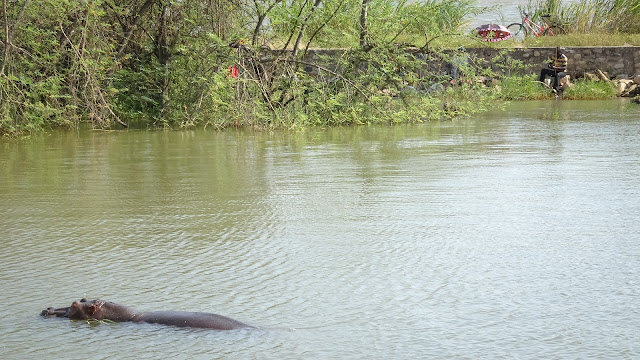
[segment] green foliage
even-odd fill
[[[438,36],[455,34],[463,23],[466,16],[475,12],[473,1],[465,0],[449,1],[431,0],[420,2],[411,2],[404,0],[399,2],[395,1],[382,1],[372,3],[370,16],[377,20],[372,23],[370,34],[375,44],[392,43],[398,40],[423,39],[423,44],[412,44],[421,46],[433,38]]]
[[[162,92],[158,84],[158,80],[161,76],[162,72],[162,68],[157,65],[149,64],[144,65],[140,64],[136,69],[126,68],[117,71],[114,75],[114,80],[111,85],[114,96],[114,109],[128,122],[147,124],[152,123],[159,118],[160,112],[160,106],[162,99]]]
[[[580,99],[584,100],[599,99],[608,99],[615,98],[617,95],[613,85],[609,82],[599,81],[593,81],[582,79],[577,81],[570,87],[564,91],[563,98],[568,99]]]
[[[548,99],[554,98],[553,97],[551,90],[543,84],[537,81],[535,75],[531,75],[527,76],[509,76],[502,79],[500,82],[499,98],[506,100],[525,100]]]
[[[532,100],[553,99],[554,95],[550,88],[537,81],[534,74],[529,76],[507,76],[501,79],[497,85],[492,89],[496,99],[507,100]],[[562,95],[562,99],[575,100],[586,100],[607,99],[616,98],[616,93],[612,84],[608,82],[596,81],[592,81],[581,79],[565,89]]]
[[[395,43],[410,43],[417,46],[424,46],[426,42],[443,35],[451,36],[459,32],[459,27],[463,25],[466,17],[478,12],[474,0],[458,0],[452,1],[430,0],[418,2],[382,0],[369,3],[369,32],[370,42],[378,46]],[[308,32],[304,38],[305,42],[312,41],[323,47],[354,47],[358,45],[359,27],[359,14],[362,5],[362,1],[324,1],[322,8],[310,18]],[[273,43],[279,45],[291,45],[291,41],[287,41],[303,22],[303,15],[311,6],[311,2],[280,2],[270,13],[270,27],[273,31],[272,37],[268,32],[262,35]],[[274,37],[282,42],[273,42]]]
[[[549,95],[530,79],[513,77],[504,78],[499,92],[475,84],[479,76],[495,77],[494,70],[508,74],[522,65],[511,61],[507,51],[492,60],[492,69],[486,68],[460,50],[449,50],[461,46],[511,47],[513,42],[483,43],[458,31],[466,17],[478,11],[472,0],[430,0],[419,2],[382,0],[373,2],[357,0],[239,2],[235,0],[155,0],[17,0],[5,2],[7,24],[0,73],[0,134],[20,134],[54,126],[76,127],[82,121],[98,128],[120,128],[124,126],[181,128],[242,126],[259,128],[417,122],[462,115],[481,110],[488,100],[500,96],[507,99],[541,98]],[[633,0],[589,0],[601,8],[588,19],[608,32],[634,28],[640,9]],[[574,20],[583,8],[565,6],[559,1],[546,0],[535,5],[539,11],[550,10],[564,20]],[[308,57],[308,48],[333,46],[348,49],[329,58]],[[452,63],[465,78],[459,86],[450,86]],[[577,92],[605,95],[606,89],[595,90],[590,86]],[[239,69],[239,77],[230,77],[230,66]],[[615,17],[627,23],[604,21]],[[631,34],[625,41],[638,41]]]
[[[5,45],[5,56],[2,65],[2,85],[0,133],[20,133],[33,131],[45,127],[62,125],[75,126],[82,117],[103,126],[108,125],[113,114],[110,108],[109,94],[103,91],[108,72],[113,63],[109,56],[111,49],[110,45],[101,41],[107,27],[101,18],[101,1],[87,1],[80,3],[64,0],[54,0],[32,1],[25,0],[7,3],[7,30],[5,34],[11,41]]]
[[[64,61],[63,53],[50,50],[59,47],[59,41],[54,30],[44,25],[67,15],[71,10],[67,2],[47,0],[38,4],[28,3],[23,4],[7,3],[8,37],[13,46],[5,44],[6,55],[2,64],[2,72],[0,76],[0,134],[37,130],[46,125],[65,123],[60,118],[69,108],[64,92],[64,73],[57,71],[55,64]],[[32,16],[42,10],[46,16]],[[33,21],[25,22],[24,17],[33,17]],[[17,5],[27,5],[23,8]]]

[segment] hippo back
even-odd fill
[[[153,323],[183,327],[205,328],[212,329],[226,330],[242,328],[250,326],[236,320],[220,315],[210,313],[194,312],[172,311],[155,311],[142,314],[139,318],[135,318],[134,321],[141,322]]]

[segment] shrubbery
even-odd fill
[[[465,17],[478,12],[472,0],[429,0],[424,2],[352,0],[302,1],[271,0],[251,2],[232,0],[17,0],[3,2],[2,16],[5,31],[2,40],[3,54],[0,65],[0,134],[19,134],[57,126],[75,127],[84,122],[98,128],[119,128],[127,126],[185,128],[200,126],[294,127],[319,124],[326,125],[414,122],[478,111],[485,100],[497,96],[474,83],[477,75],[493,76],[484,69],[475,68],[472,60],[460,65],[470,85],[448,88],[450,65],[466,55],[442,48],[455,48],[462,38],[458,31]],[[529,98],[538,96],[527,81],[517,78],[503,80],[501,91],[507,99]],[[309,48],[328,46],[347,48],[336,59],[315,61],[306,56]],[[230,75],[231,66],[238,70],[237,78]],[[627,14],[634,19],[639,8]]]

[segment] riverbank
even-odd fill
[[[538,73],[537,67],[550,55],[544,52],[520,61],[514,58],[522,45],[530,49],[532,38],[516,38],[493,45],[484,43],[463,28],[468,17],[484,12],[473,0],[410,2],[390,6],[385,2],[345,2],[326,4],[299,1],[275,3],[266,9],[254,2],[241,3],[230,18],[228,8],[202,7],[201,2],[163,2],[161,6],[150,6],[148,1],[138,9],[94,0],[73,4],[65,0],[53,0],[45,2],[6,3],[4,54],[0,68],[0,134],[24,134],[56,127],[76,128],[85,123],[96,129],[117,129],[131,127],[186,129],[202,126],[276,128],[419,122],[482,111],[477,104],[489,103],[497,89],[488,90],[475,81],[483,76],[501,83],[511,77]],[[607,34],[606,39],[630,36],[631,45],[639,32],[637,0],[605,1],[588,0],[586,8],[563,7],[557,0],[531,1],[526,10],[536,22],[541,13],[552,13],[549,21],[561,24],[568,36],[545,37],[543,46],[572,45],[594,34]],[[502,47],[500,59],[490,55],[488,62],[460,50],[460,39],[490,50]],[[309,49],[337,47],[349,48],[336,57],[307,61]],[[637,69],[593,67],[613,75],[637,75]],[[451,83],[471,81],[473,85],[461,91],[451,90]],[[579,62],[576,53],[569,64]],[[591,9],[602,10],[592,16]],[[572,79],[580,78],[577,69]]]
[[[612,93],[605,88],[611,87],[617,96],[634,98],[640,94],[640,46],[618,46],[612,47],[591,46],[587,47],[562,47],[569,60],[567,72],[568,76],[563,84],[565,88],[570,88],[575,85],[577,81],[582,81],[580,85],[585,91],[574,90],[569,92],[569,98],[587,99],[608,97]],[[488,68],[497,73],[532,75],[538,74],[544,63],[555,54],[555,47],[533,47],[529,48],[497,49],[493,48],[474,48],[466,49],[471,57],[475,59],[477,66]],[[587,96],[579,96],[582,91],[590,94]],[[589,91],[594,88],[599,88],[598,92]]]
[[[553,99],[556,95],[536,81],[542,64],[556,52],[554,47],[501,49],[492,47],[440,50],[392,47],[367,50],[349,49],[311,49],[299,60],[292,57],[290,52],[250,47],[239,42],[237,46],[235,72],[221,69],[207,82],[195,87],[181,89],[182,93],[167,92],[162,102],[152,99],[147,92],[135,96],[130,89],[113,87],[99,90],[111,104],[105,103],[102,109],[111,110],[116,121],[108,123],[94,122],[95,112],[68,115],[70,111],[78,108],[69,106],[59,109],[33,107],[38,113],[38,124],[27,118],[24,122],[5,117],[0,133],[19,135],[54,127],[75,127],[86,122],[97,128],[117,129],[125,127],[187,129],[201,126],[218,128],[243,127],[267,129],[315,126],[346,126],[351,125],[413,123],[454,118],[484,111],[491,107],[491,101]],[[607,99],[619,96],[637,97],[640,92],[640,46],[623,47],[569,47],[565,49],[570,58],[567,82],[563,87],[562,99]],[[124,104],[146,104],[126,111]],[[175,101],[185,104],[179,108],[172,105]]]

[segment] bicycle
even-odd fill
[[[537,37],[542,36],[548,36],[546,35],[554,36],[558,33],[562,32],[562,29],[556,24],[549,25],[543,18],[550,18],[551,15],[542,15],[542,22],[538,24],[531,20],[530,14],[524,13],[524,17],[522,23],[513,23],[507,26],[507,28],[514,36],[518,36],[522,31],[525,37],[530,34]],[[556,32],[553,31],[552,28],[556,28]]]

